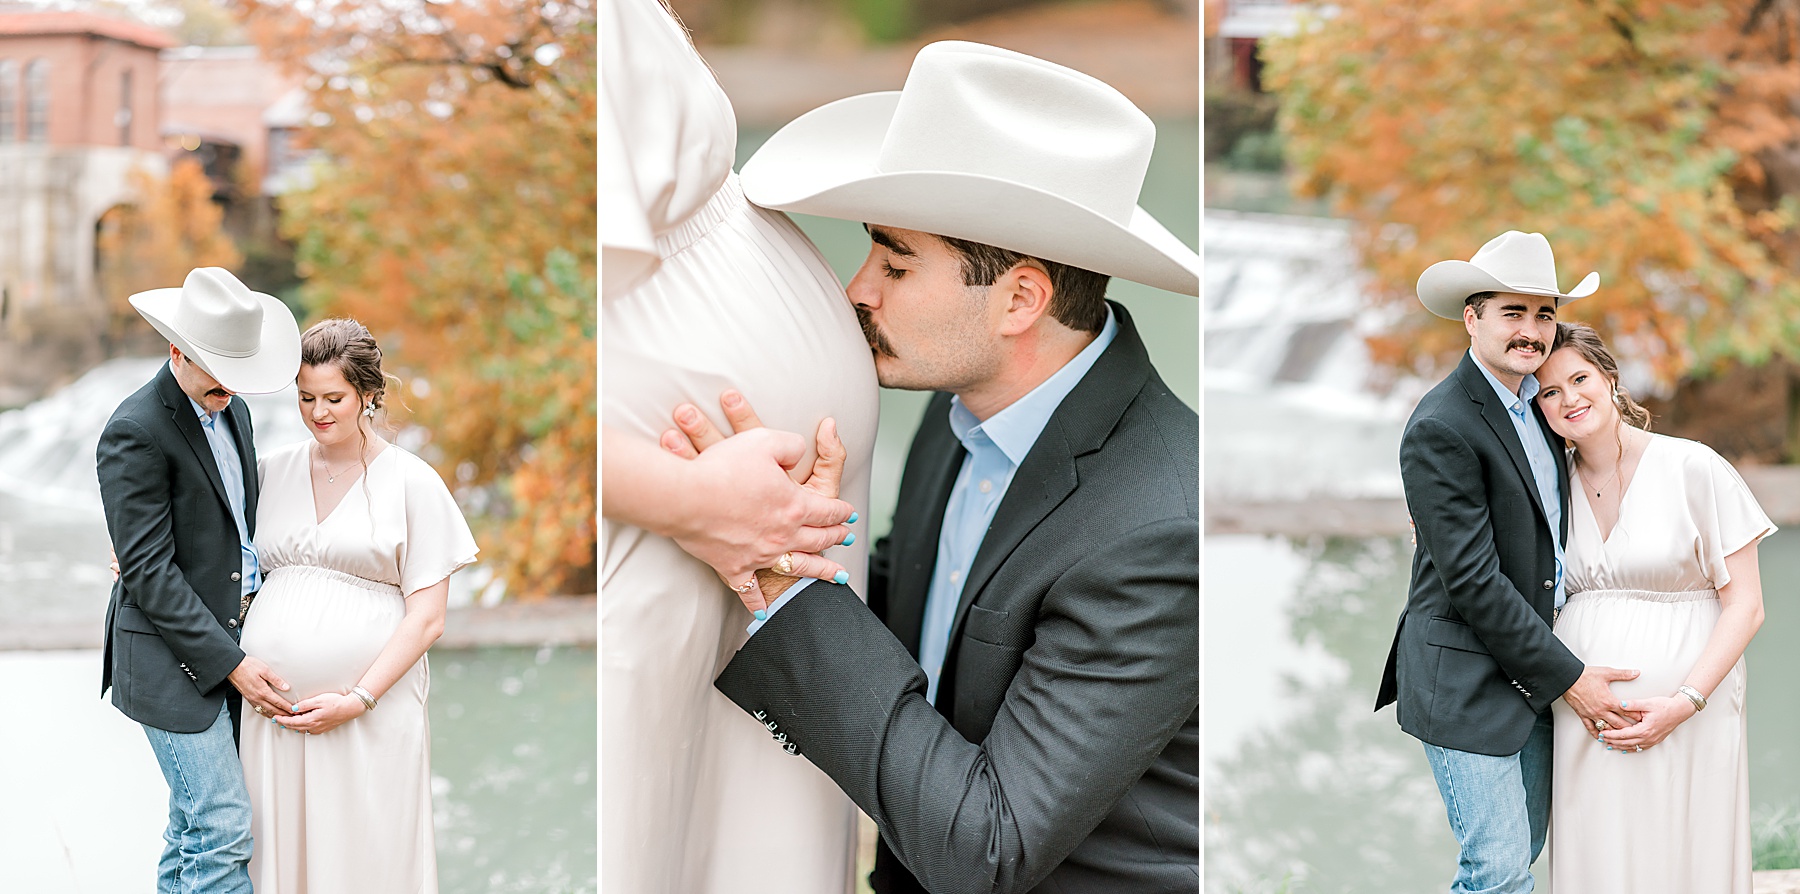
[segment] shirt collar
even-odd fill
[[[952,431],[966,449],[974,450],[969,443],[978,431],[1004,453],[1015,467],[1021,463],[1060,404],[1087,373],[1117,334],[1118,328],[1113,312],[1108,305],[1105,324],[1096,338],[1055,373],[1027,394],[984,421],[976,419],[959,397],[953,397],[949,417]]]
[[[194,401],[191,397],[187,397],[191,407],[193,408],[203,425],[210,424],[214,418],[214,414],[208,413],[198,402]]]
[[[1514,412],[1520,412],[1539,392],[1540,386],[1534,374],[1527,374],[1523,377],[1518,395],[1514,394],[1483,364],[1475,358],[1471,348],[1469,355],[1508,408]]]

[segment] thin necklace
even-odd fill
[[[349,466],[335,474],[333,474],[329,465],[323,456],[322,452],[318,452],[314,450],[321,465],[327,473],[328,483],[335,483],[336,477],[345,473],[349,470]]]
[[[1613,473],[1603,485],[1595,489],[1595,498],[1601,498],[1603,490],[1617,480],[1622,462],[1622,460],[1615,468]],[[1581,476],[1584,483],[1592,483],[1583,472]]]

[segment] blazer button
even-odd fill
[[[237,619],[233,618],[227,620],[226,624],[228,628],[235,629],[238,627],[238,623]]]
[[[235,582],[241,580],[241,574],[238,572],[232,572],[230,575],[230,580]]]
[[[1544,589],[1549,590],[1554,589],[1554,582],[1551,580],[1545,580],[1543,585]]]

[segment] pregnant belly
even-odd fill
[[[1642,676],[1633,681],[1613,683],[1613,691],[1624,698],[1671,695],[1680,684],[1698,659],[1717,621],[1722,606],[1710,592],[1681,595],[1687,599],[1659,593],[1668,601],[1632,597],[1622,590],[1579,594],[1571,598],[1558,621],[1555,633],[1584,664],[1639,670]]]
[[[246,653],[265,662],[293,688],[286,695],[296,700],[329,691],[342,693],[355,683],[374,661],[404,617],[405,603],[397,587],[369,581],[327,569],[302,566],[287,566],[271,571],[246,616],[240,645]]]

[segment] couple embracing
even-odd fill
[[[1402,477],[1417,536],[1410,589],[1376,706],[1396,703],[1401,728],[1422,741],[1462,855],[1452,891],[1514,894],[1534,889],[1530,868],[1549,836],[1552,890],[1750,894],[1744,651],[1764,617],[1756,545],[1775,529],[1733,467],[1704,444],[1648,432],[1648,416],[1620,384],[1617,361],[1592,327],[1557,320],[1559,305],[1595,292],[1596,273],[1567,293],[1559,290],[1550,245],[1542,235],[1510,231],[1485,244],[1470,260],[1434,263],[1417,282],[1419,300],[1437,316],[1463,321],[1472,346],[1456,370],[1421,400],[1400,443]]]
[[[387,392],[381,352],[366,328],[348,319],[326,320],[301,333],[291,312],[277,298],[252,291],[223,268],[199,268],[179,287],[134,294],[130,302],[170,343],[168,363],[116,410],[101,434],[97,454],[102,500],[119,573],[108,608],[101,685],[116,707],[143,727],[170,790],[168,827],[156,877],[158,894],[377,894],[436,891],[426,701],[429,679],[424,653],[442,630],[450,573],[474,560],[477,547],[449,491],[428,464],[382,438],[373,427]],[[248,406],[236,394],[275,392],[294,382],[310,439],[258,458]]]

